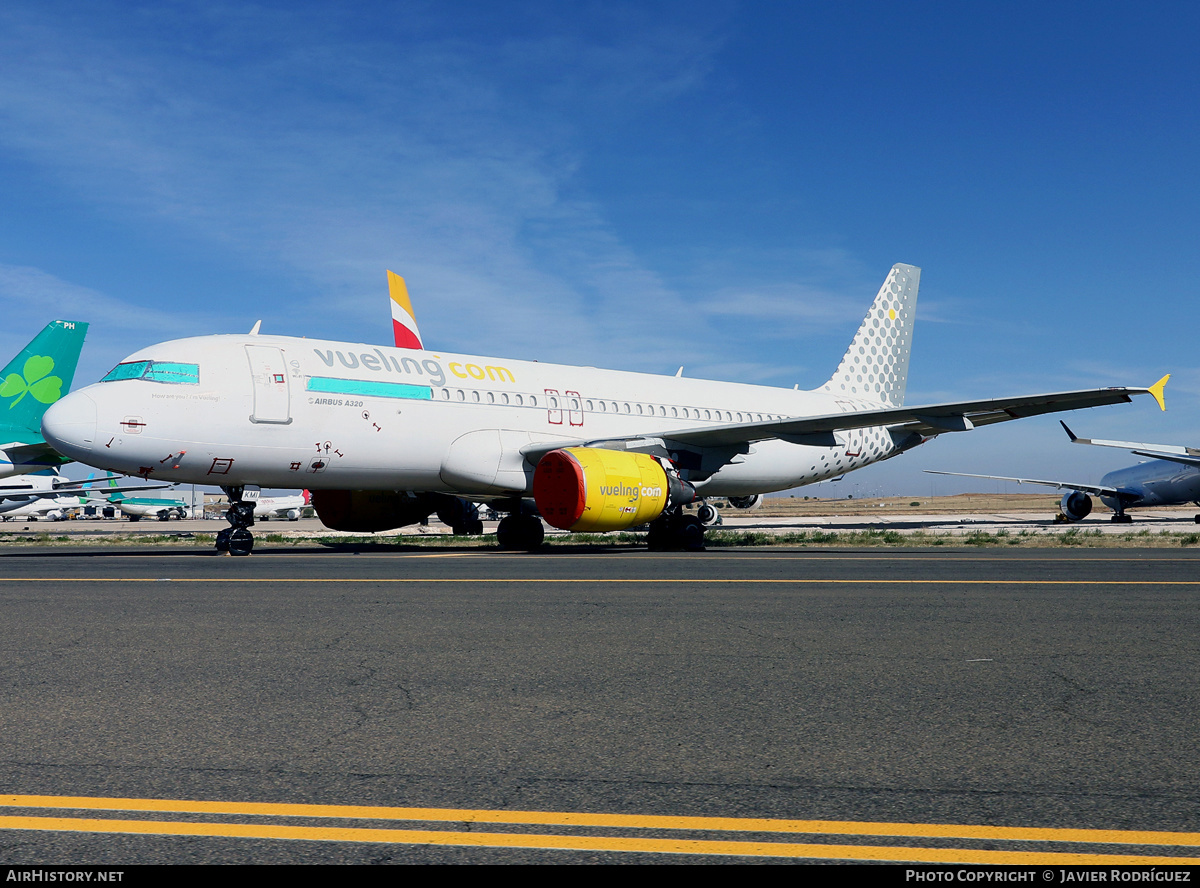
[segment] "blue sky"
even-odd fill
[[[1200,445],[1200,367],[1194,342],[1200,63],[1193,47],[1200,11],[1189,4],[741,3],[36,3],[11,0],[0,7],[0,349],[10,355],[54,316],[92,323],[76,384],[91,382],[133,349],[175,336],[247,330],[260,317],[267,332],[388,343],[385,268],[406,276],[426,342],[440,349],[670,373],[806,388],[825,382],[892,262],[910,262],[924,269],[907,398],[919,402],[1150,382],[1171,371],[1166,415],[1146,400],[1067,416],[1079,434]],[[840,482],[845,492],[922,494],[963,488],[919,473],[926,467],[1090,481],[1134,458],[1069,445],[1052,417],[950,436]]]

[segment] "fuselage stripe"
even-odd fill
[[[432,396],[431,387],[401,383],[320,377],[309,377],[306,390],[312,392],[407,399],[430,400]]]

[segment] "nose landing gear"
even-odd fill
[[[234,556],[245,556],[250,555],[254,544],[253,534],[247,529],[254,525],[254,503],[241,501],[243,487],[222,487],[229,498],[230,504],[226,517],[232,527],[218,532],[215,546],[218,552],[227,553]]]

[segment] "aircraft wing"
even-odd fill
[[[671,431],[641,437],[658,437],[697,446],[724,446],[777,438],[805,443],[805,439],[841,431],[878,426],[885,426],[895,431],[915,432],[927,437],[953,431],[967,431],[978,426],[1049,413],[1130,402],[1135,395],[1156,393],[1152,388],[1111,387],[1102,389],[1010,397],[975,401],[886,408],[764,422],[737,424]]]
[[[78,481],[61,484],[56,490],[71,495],[78,493],[105,494],[119,492],[129,492],[146,490],[161,489],[174,486],[167,484],[108,486],[97,488],[90,487],[91,481]]]
[[[954,431],[967,431],[979,426],[1044,414],[1128,402],[1136,395],[1151,394],[1163,406],[1162,391],[1165,378],[1149,388],[1116,387],[962,402],[896,407],[758,422],[727,424],[673,430],[595,441],[584,439],[535,444],[521,449],[532,462],[547,451],[569,446],[610,446],[619,442],[646,441],[671,442],[703,448],[735,447],[765,440],[779,439],[795,443],[835,446],[835,432],[882,426],[894,432],[914,433],[927,437]]]
[[[1123,441],[1082,438],[1075,435],[1065,423],[1060,421],[1061,424],[1073,443],[1086,444],[1128,450],[1139,456],[1170,461],[1193,466],[1200,466],[1200,449],[1176,445],[1166,445]]]
[[[1092,485],[1069,482],[1011,477],[929,470],[925,473],[961,477],[968,477],[1007,481],[1019,484],[1031,484],[1052,487],[1059,489],[1070,489],[1097,496],[1107,496],[1133,500],[1139,499],[1140,495],[1119,489],[1100,485]]]

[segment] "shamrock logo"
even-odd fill
[[[38,401],[45,404],[55,403],[61,396],[62,379],[58,377],[48,375],[54,367],[54,359],[49,356],[32,356],[26,360],[21,374],[12,373],[7,376],[0,385],[0,398],[9,398],[16,396],[9,406],[10,410],[24,398],[26,394],[30,394]]]

